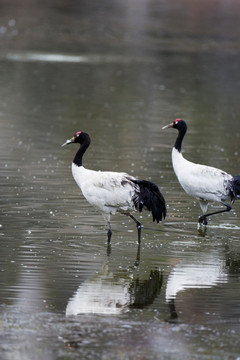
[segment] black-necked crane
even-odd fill
[[[228,211],[230,211],[232,207],[224,202],[229,201],[233,203],[235,199],[240,198],[240,176],[231,175],[219,169],[213,167],[197,164],[189,161],[184,158],[181,151],[183,139],[187,131],[187,125],[185,121],[181,119],[177,119],[161,129],[174,128],[178,130],[178,135],[172,150],[172,162],[174,171],[181,185],[187,194],[199,200],[200,206],[203,213],[199,218],[199,222],[207,226],[207,217],[213,215]],[[220,202],[227,208],[206,214],[209,202],[210,202]]]
[[[152,212],[153,221],[160,222],[166,215],[166,209],[165,200],[157,185],[147,180],[139,180],[123,172],[101,171],[96,171],[85,168],[82,164],[82,159],[84,154],[91,142],[90,137],[86,132],[78,131],[71,139],[66,141],[62,146],[73,143],[81,144],[72,162],[72,174],[83,195],[89,203],[99,209],[102,213],[108,225],[108,243],[110,243],[112,234],[110,220],[111,216],[118,212],[131,217],[136,223],[138,231],[138,242],[140,245],[141,239],[141,223],[131,214],[136,210],[140,212],[144,209]]]

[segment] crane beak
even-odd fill
[[[173,127],[174,123],[173,121],[171,124],[170,122],[170,124],[163,127],[162,126],[162,130],[166,130],[165,129]]]
[[[66,142],[61,145],[62,147],[66,145],[70,144],[74,142],[74,137],[72,138],[69,140],[69,139],[65,141]]]

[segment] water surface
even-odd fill
[[[178,183],[171,166],[171,149],[177,133],[171,129],[162,132],[161,127],[182,116],[187,122],[189,130],[184,141],[184,156],[190,160],[218,167],[233,174],[239,174],[239,47],[239,5],[237,1],[183,1],[176,3],[161,1],[103,1],[101,5],[70,1],[31,3],[25,0],[20,4],[1,4],[0,26],[1,58],[0,79],[0,119],[1,203],[0,309],[1,359],[8,359],[95,359],[238,359],[240,355],[239,337],[240,323],[239,311],[240,235],[240,205],[236,202],[231,212],[212,217],[207,228],[198,230],[197,221],[200,211],[198,203],[186,195]],[[61,149],[61,144],[79,130],[85,130],[91,135],[92,143],[84,158],[85,166],[97,170],[125,171],[139,178],[148,179],[159,185],[168,205],[168,215],[163,224],[152,223],[150,214],[135,215],[143,222],[142,243],[138,248],[135,223],[120,214],[112,218],[112,245],[108,249],[105,223],[101,215],[84,200],[71,176],[71,162],[77,148],[73,145]]]

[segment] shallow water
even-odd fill
[[[11,5],[2,3],[0,17],[1,66],[0,71],[0,128],[1,193],[0,318],[0,359],[9,359],[98,359],[238,359],[240,355],[239,334],[240,329],[239,302],[240,246],[240,205],[236,201],[231,212],[212,217],[207,228],[196,228],[200,210],[198,203],[186,195],[178,183],[171,166],[171,149],[177,133],[173,130],[161,131],[162,126],[181,116],[187,121],[189,130],[183,144],[184,156],[190,160],[218,167],[233,174],[239,174],[239,66],[239,5],[237,1],[204,1],[200,4],[186,0],[176,4],[163,1],[129,1],[103,1],[100,6],[86,2],[60,2]],[[74,145],[61,149],[61,144],[79,130],[85,130],[91,135],[92,143],[84,158],[85,166],[94,169],[125,171],[140,178],[150,179],[159,185],[168,205],[168,215],[163,224],[152,223],[150,214],[135,215],[143,222],[142,243],[138,248],[135,224],[120,214],[112,218],[112,246],[107,247],[106,228],[102,216],[83,199],[71,175],[71,162],[76,150]]]

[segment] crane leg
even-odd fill
[[[128,215],[133,219],[136,224],[138,231],[138,244],[142,243],[141,242],[141,231],[142,225],[132,214]]]
[[[107,234],[108,240],[108,244],[110,244],[111,240],[112,233],[111,226],[110,222],[108,220],[108,230]]]
[[[226,209],[221,210],[214,212],[206,214],[201,215],[199,218],[199,223],[205,225],[207,225],[207,217],[221,213],[230,211],[233,208],[230,205],[223,203],[224,206],[226,206]]]

